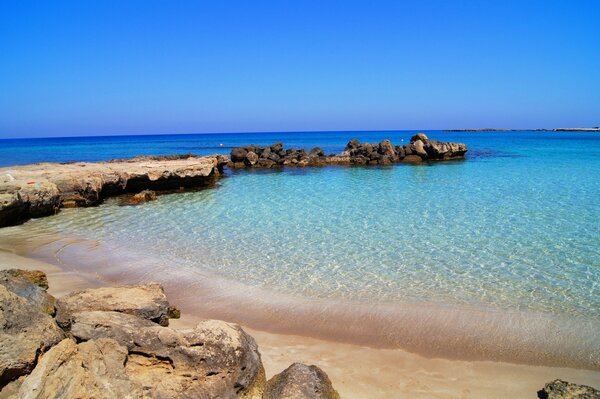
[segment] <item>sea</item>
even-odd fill
[[[110,199],[96,207],[63,210],[59,215],[29,221],[23,225],[0,229],[0,242],[17,239],[34,256],[46,257],[70,269],[118,282],[161,281],[185,307],[203,314],[285,333],[304,334],[383,347],[400,347],[435,356],[515,361],[528,363],[600,368],[600,134],[593,132],[461,132],[423,131],[432,139],[467,143],[469,150],[465,160],[419,165],[295,168],[266,170],[230,170],[211,188],[158,196],[158,200],[138,206],[123,206],[119,199]],[[44,162],[97,161],[141,155],[230,153],[231,149],[246,144],[268,145],[282,141],[287,149],[320,147],[327,153],[340,153],[351,138],[374,143],[387,138],[395,144],[406,144],[417,131],[250,133],[19,139],[0,140],[0,166]],[[47,238],[41,246],[34,238]]]

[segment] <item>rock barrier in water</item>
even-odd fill
[[[365,143],[353,138],[347,145],[342,153],[326,155],[321,148],[316,147],[308,151],[301,149],[284,149],[283,143],[277,143],[270,146],[261,146],[251,145],[232,149],[227,165],[234,168],[268,168],[286,166],[304,167],[309,166],[342,165],[387,165],[397,163],[415,163],[463,159],[468,150],[466,144],[431,140],[423,132],[412,136],[409,144],[401,145],[394,145],[387,139],[379,143]]]

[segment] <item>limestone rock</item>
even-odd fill
[[[125,347],[110,339],[102,339],[76,344],[73,340],[65,339],[42,356],[37,366],[30,375],[26,377],[19,390],[18,397],[26,398],[139,398],[150,396],[143,392],[140,385],[131,380],[127,374],[125,368],[128,353]]]
[[[144,319],[149,320],[164,326],[168,326],[168,315],[169,303],[161,285],[152,283],[143,285],[115,287],[105,287],[94,289],[89,289],[72,293],[57,300],[56,305],[56,319],[59,325],[64,328],[69,328],[74,313],[86,311],[114,311],[134,315]]]
[[[40,308],[37,293],[22,297],[8,290],[5,285],[0,284],[0,388],[15,379],[30,372],[36,364],[38,356],[49,348],[62,340],[64,336],[63,331],[58,327],[53,318]],[[20,287],[15,291],[21,291]]]
[[[317,366],[309,366],[299,363],[294,363],[281,373],[276,375],[268,381],[264,392],[263,399],[339,399],[340,395],[333,387],[326,373]]]
[[[177,331],[125,313],[94,311],[74,314],[71,332],[78,341],[91,341],[106,338],[112,339],[127,348],[129,352],[126,369],[128,377],[145,390],[152,390],[154,397],[251,398],[260,398],[264,389],[265,379],[264,371],[255,341],[237,325],[213,320],[202,321],[193,329]]]
[[[90,206],[98,203],[108,196],[148,189],[157,190],[199,186],[207,183],[218,174],[219,161],[217,156],[197,157],[186,155],[174,156],[149,156],[103,162],[45,163],[0,168],[0,227],[21,223],[31,217],[39,217],[54,214],[62,207]]]
[[[424,160],[419,156],[417,155],[407,155],[403,160],[403,162],[410,163],[420,163]]]
[[[255,152],[251,151],[249,151],[246,155],[245,161],[243,161],[247,164],[245,165],[252,166],[258,161],[258,156]]]
[[[544,388],[537,393],[539,399],[600,399],[600,390],[588,386],[575,384],[558,379],[546,384]]]

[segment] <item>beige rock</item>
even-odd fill
[[[417,134],[411,137],[410,142],[413,143],[417,142],[418,141],[427,141],[428,139],[428,137],[423,133],[417,133]]]
[[[207,320],[200,323],[193,329],[177,331],[131,315],[115,312],[92,311],[74,314],[71,332],[78,341],[85,341],[106,338],[114,339],[129,350],[125,374],[145,391],[152,391],[152,397],[170,398],[189,397],[214,398],[261,398],[265,382],[265,374],[255,341],[238,326],[220,321]]]
[[[161,285],[153,283],[144,285],[115,287],[105,287],[94,289],[89,289],[72,293],[57,300],[56,305],[56,321],[64,328],[69,328],[73,314],[78,312],[99,310],[100,311],[114,311],[134,315],[144,319],[149,320],[164,326],[168,326],[168,315],[169,303]]]
[[[20,296],[8,290],[4,285],[0,284],[0,388],[15,379],[30,372],[36,364],[38,355],[63,339],[64,333],[57,325],[51,316],[41,310],[37,302]]]
[[[198,186],[207,182],[213,176],[217,175],[221,160],[214,156],[201,157],[187,156],[164,156],[160,157],[139,157],[131,159],[105,162],[45,163],[0,168],[0,227],[19,223],[31,217],[38,217],[56,213],[60,207],[90,206],[96,204],[105,197],[131,191],[147,189],[168,189]]]
[[[42,356],[37,366],[30,375],[25,378],[19,390],[18,397],[23,399],[60,398],[135,398],[150,397],[150,392],[145,393],[138,384],[130,380],[125,371],[128,353],[125,347],[110,339],[101,339],[85,342],[78,345],[73,340],[65,339]]]
[[[317,366],[309,366],[299,363],[294,363],[281,373],[276,375],[268,381],[264,392],[263,399],[340,399],[340,395],[333,387],[326,373]]]
[[[407,156],[403,158],[402,162],[411,163],[420,163],[423,161],[421,157],[417,155],[407,155]]]

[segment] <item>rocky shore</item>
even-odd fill
[[[255,340],[238,325],[216,320],[203,320],[191,329],[176,330],[168,327],[170,318],[178,317],[178,310],[170,305],[160,284],[99,288],[75,292],[56,299],[47,293],[48,283],[43,272],[12,269],[0,271],[0,397],[33,398],[265,398],[273,399],[290,398],[340,399],[326,373],[318,367],[295,363],[268,381]]]
[[[321,148],[316,147],[308,151],[301,149],[284,149],[283,143],[277,143],[270,146],[257,146],[253,145],[236,148],[231,151],[230,159],[227,165],[236,168],[269,168],[285,166],[301,167],[312,166],[339,165],[388,165],[396,163],[417,163],[463,159],[468,150],[467,146],[462,143],[441,142],[436,140],[430,140],[423,132],[412,136],[409,144],[401,145],[394,145],[388,139],[378,143],[363,143],[355,139],[349,141],[342,153],[326,155]]]
[[[45,163],[0,168],[0,227],[21,223],[32,217],[40,217],[54,214],[61,208],[91,206],[100,203],[104,198],[129,192],[138,192],[145,189],[158,190],[167,190],[196,187],[208,184],[216,177],[223,166],[217,156],[201,157],[187,155],[183,156],[160,156],[154,157],[146,156],[129,159],[104,162]]]
[[[168,190],[206,186],[221,174],[225,165],[234,168],[260,168],[338,165],[387,165],[397,163],[416,163],[462,159],[467,151],[467,145],[460,143],[452,143],[429,140],[426,135],[419,133],[411,138],[410,143],[405,145],[394,145],[388,140],[373,144],[351,140],[341,154],[326,155],[318,146],[309,151],[302,149],[284,149],[282,142],[264,147],[251,145],[234,149],[229,157],[223,155],[203,156],[184,155],[180,156],[143,156],[130,159],[99,162],[45,163],[0,168],[0,227],[18,224],[31,218],[53,215],[61,208],[80,207],[97,205],[105,198],[126,193],[139,193],[128,202],[134,204],[154,199],[156,195],[149,190]]]

